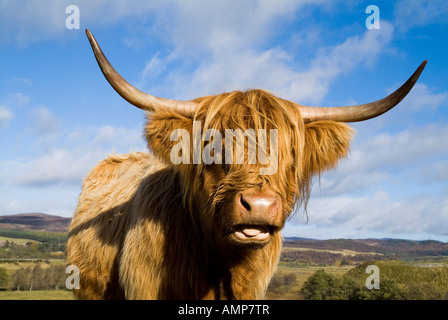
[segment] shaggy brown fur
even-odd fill
[[[111,156],[97,165],[85,179],[77,208],[70,228],[67,249],[67,262],[80,268],[80,289],[74,291],[78,299],[255,299],[262,298],[278,262],[281,248],[281,230],[287,218],[296,206],[306,203],[310,193],[312,176],[334,167],[348,152],[352,131],[348,125],[329,121],[316,122],[304,125],[297,107],[260,89],[244,92],[235,92],[196,99],[199,106],[192,119],[169,111],[158,110],[148,114],[145,136],[153,154],[140,153]],[[219,130],[224,138],[224,129],[274,129],[278,129],[278,171],[272,175],[258,175],[260,164],[185,164],[173,165],[170,160],[171,148],[178,142],[169,140],[173,129],[183,128],[192,134],[193,120],[201,121],[203,133],[208,128]],[[275,193],[281,201],[281,212],[272,219],[273,233],[268,243],[259,247],[239,245],[229,240],[228,232],[241,218],[235,206],[235,198],[243,192],[262,192],[267,191]]]

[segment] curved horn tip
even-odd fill
[[[92,46],[93,43],[96,43],[96,40],[92,33],[89,29],[85,29],[85,32],[88,39]]]
[[[416,83],[428,61],[424,60],[405,83],[399,88],[388,96],[382,99],[366,104],[354,106],[332,107],[309,107],[298,105],[304,122],[307,123],[320,120],[330,120],[342,122],[356,122],[363,121],[374,118],[388,111],[394,107],[406,96]]]
[[[428,61],[429,60],[424,60],[419,66],[416,71],[415,73],[419,75],[420,75],[424,68],[425,68]]]
[[[87,28],[85,31],[99,66],[106,79],[116,92],[131,104],[145,111],[153,111],[155,106],[157,106],[175,111],[185,115],[189,115],[193,113],[193,111],[197,105],[197,103],[192,101],[181,101],[156,97],[143,92],[129,84],[111,65],[102,51],[92,33]]]
[[[86,28],[85,31],[86,34],[88,38],[92,37],[93,35],[90,30]]]

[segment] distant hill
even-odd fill
[[[72,218],[69,218],[41,213],[21,213],[23,214],[5,215],[0,215],[0,229],[23,230],[31,231],[54,232],[67,232]]]
[[[387,238],[381,239],[336,239],[320,240],[303,238],[285,237],[285,241],[284,246],[299,246],[304,248],[317,249],[340,250],[353,250],[359,252],[382,252],[382,253],[390,251],[415,251],[433,249],[448,251],[448,243],[435,240],[411,240]]]
[[[355,263],[371,260],[390,260],[394,259],[405,260],[415,260],[448,261],[448,243],[432,240],[417,241],[413,240],[393,239],[357,239],[303,240],[296,240],[292,238],[285,238],[281,260],[285,262],[298,261],[302,263],[316,263],[331,264],[338,260],[344,260]]]

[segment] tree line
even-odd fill
[[[443,288],[432,282],[422,282],[418,283],[412,282],[402,283],[394,279],[387,278],[381,281],[379,289],[367,289],[364,281],[349,275],[338,277],[328,274],[322,269],[317,271],[306,281],[299,294],[306,300],[448,300],[448,288]]]
[[[59,290],[65,288],[66,275],[65,272],[65,266],[61,265],[50,264],[49,266],[44,267],[39,263],[32,266],[22,267],[9,276],[5,268],[0,267],[0,290],[15,290],[20,291],[47,290]]]
[[[11,238],[16,238],[33,240],[39,243],[40,247],[38,250],[47,252],[56,251],[65,251],[65,247],[67,239],[67,233],[40,232],[42,231],[13,230],[7,229],[0,229],[0,236]]]
[[[301,288],[295,292],[291,291],[296,280],[296,275],[282,272],[275,274],[268,288],[268,292],[279,294],[289,293],[289,297],[294,296],[298,299],[311,300],[448,300],[448,266],[433,267],[412,265],[399,261],[369,261],[354,268],[341,276],[328,274],[324,269],[320,269],[307,279]],[[379,273],[378,281],[379,289],[367,289],[366,282],[369,275],[366,271],[368,265],[374,265],[378,267]]]
[[[54,244],[46,242],[41,243],[35,242],[28,242],[24,244],[18,244],[13,241],[5,240],[0,247],[0,259],[10,260],[14,259],[18,260],[23,259],[57,259],[55,258],[63,259],[65,255],[65,244],[61,246]],[[61,249],[63,250],[56,250]]]
[[[288,262],[289,267],[290,266],[317,265],[323,266],[328,265],[348,265],[357,264],[374,259],[377,260],[382,260],[387,258],[383,255],[379,254],[363,254],[347,255],[340,253],[328,252],[324,251],[308,250],[292,250],[290,251],[285,251],[281,253],[280,261],[284,262]]]
[[[0,259],[40,259],[59,258],[63,259],[65,254],[67,237],[67,233],[60,233],[40,232],[16,230],[0,229],[0,235],[10,239],[0,242]],[[30,240],[22,245],[13,240],[18,238]]]

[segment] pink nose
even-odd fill
[[[279,212],[280,206],[280,200],[278,196],[274,193],[270,192],[257,192],[255,193],[244,193],[240,195],[237,199],[238,203],[237,203],[239,211],[246,219],[248,218],[255,221],[258,220],[265,220],[267,223],[270,220],[275,218]]]

